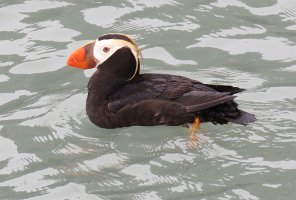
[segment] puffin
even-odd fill
[[[155,126],[159,125],[176,126],[192,124],[189,130],[190,136],[194,137],[194,133],[199,129],[201,123],[210,122],[214,124],[226,124],[230,122],[235,124],[246,125],[256,120],[255,116],[238,108],[238,104],[234,100],[236,94],[245,90],[244,89],[228,85],[205,84],[196,80],[177,75],[150,73],[140,74],[140,63],[142,60],[142,54],[137,44],[129,35],[118,33],[108,33],[89,43],[82,46],[71,53],[68,58],[67,65],[78,68],[83,69],[97,68],[89,80],[88,85],[88,93],[86,101],[86,111],[90,121],[99,127],[109,129],[133,126]]]

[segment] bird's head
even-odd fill
[[[100,37],[96,40],[89,43],[79,48],[72,52],[68,58],[67,63],[70,67],[71,66],[83,69],[88,69],[96,67],[101,68],[108,68],[109,71],[116,73],[128,73],[128,80],[132,79],[139,73],[141,52],[136,43],[132,40],[130,36],[116,33],[117,34],[107,34]]]

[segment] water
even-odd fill
[[[141,0],[111,1],[99,2],[38,0],[18,1],[1,0],[0,6],[0,199],[178,199],[295,199],[296,156],[295,152],[296,130],[295,126],[296,72],[296,0],[291,0],[227,0],[197,1],[165,0],[155,1]],[[246,127],[236,125],[216,126],[204,123],[199,133],[200,141],[195,149],[188,145],[187,129],[183,127],[133,127],[110,130],[98,128],[90,122],[85,112],[86,85],[92,72],[66,67],[65,62],[68,54],[77,47],[108,32],[120,32],[132,35],[141,47],[144,58],[142,72],[150,72],[178,74],[209,83],[229,84],[249,89],[237,97],[242,109],[256,114],[258,121]]]

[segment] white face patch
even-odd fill
[[[123,47],[127,47],[130,48],[131,52],[132,52],[136,60],[136,61],[138,65],[138,47],[131,43],[123,40],[115,39],[106,39],[104,40],[96,40],[93,51],[93,56],[96,60],[98,63],[98,65],[100,65],[106,61],[109,58],[119,49]]]

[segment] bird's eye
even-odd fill
[[[105,47],[104,46],[103,50],[106,54],[110,49],[111,48]]]

